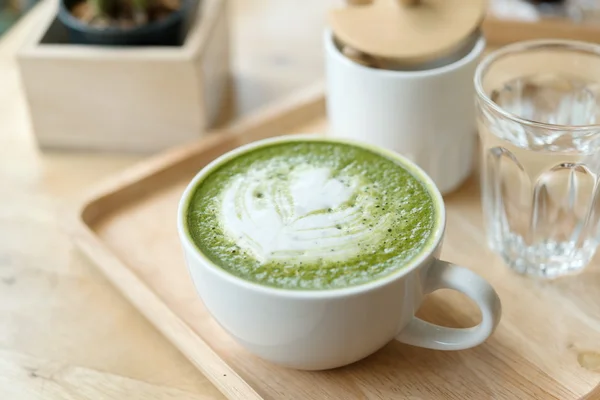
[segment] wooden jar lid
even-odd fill
[[[375,57],[389,58],[408,63],[422,63],[449,56],[478,29],[485,15],[486,9],[486,0],[374,0],[371,4],[350,6],[345,8],[333,10],[329,15],[329,22],[335,37],[344,44]]]

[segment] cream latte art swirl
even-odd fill
[[[329,168],[304,165],[294,168],[289,174],[278,177],[268,177],[271,169],[267,163],[263,168],[255,169],[235,178],[224,190],[221,206],[221,222],[226,235],[262,263],[276,260],[292,264],[322,260],[345,260],[358,256],[362,251],[358,244],[366,245],[378,243],[386,237],[390,219],[385,214],[373,215],[377,203],[371,196],[360,193],[360,187],[366,185],[359,176],[334,176]]]
[[[190,201],[188,216],[189,233],[199,249],[218,266],[235,275],[248,280],[275,287],[305,289],[324,289],[351,286],[374,280],[400,269],[424,247],[434,227],[434,208],[432,199],[425,185],[401,164],[369,150],[347,144],[322,140],[307,140],[286,142],[258,148],[233,158],[217,168],[198,186]]]

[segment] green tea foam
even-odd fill
[[[335,142],[300,140],[269,145],[252,150],[220,165],[199,183],[189,202],[188,227],[193,241],[206,256],[223,269],[244,279],[269,286],[291,289],[327,289],[354,286],[380,278],[400,269],[419,252],[431,235],[435,218],[433,201],[426,187],[398,162],[363,148]]]

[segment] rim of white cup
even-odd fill
[[[600,129],[600,124],[582,125],[562,125],[540,122],[527,119],[510,112],[497,105],[488,95],[483,87],[483,80],[486,73],[493,63],[506,56],[530,51],[555,47],[573,51],[583,52],[595,55],[600,57],[600,45],[581,41],[558,39],[541,39],[539,40],[531,40],[519,42],[502,47],[488,54],[479,64],[475,72],[474,81],[476,95],[485,105],[504,117],[523,125],[540,129],[566,131],[570,132],[596,130]]]
[[[467,55],[453,62],[436,67],[420,70],[392,70],[373,68],[362,65],[350,59],[342,54],[335,44],[333,31],[328,28],[324,34],[326,39],[325,44],[326,51],[330,53],[340,62],[349,67],[385,77],[394,78],[398,79],[400,77],[410,79],[431,77],[457,70],[472,62],[476,61],[478,57],[482,54],[486,46],[486,41],[483,35],[478,38],[472,48]]]
[[[203,263],[222,278],[242,287],[267,294],[296,298],[329,298],[353,295],[377,289],[403,277],[418,267],[434,254],[442,240],[445,228],[446,218],[443,198],[432,179],[418,166],[401,155],[383,148],[355,140],[340,138],[336,138],[315,134],[294,134],[263,139],[241,146],[218,157],[200,170],[187,186],[182,195],[178,206],[177,223],[178,233],[185,250],[191,254],[199,262]],[[193,194],[199,183],[222,164],[250,151],[271,145],[295,141],[317,141],[352,145],[370,151],[397,162],[410,173],[425,184],[427,190],[433,199],[436,217],[434,228],[426,243],[417,255],[412,258],[406,265],[385,276],[360,284],[341,288],[319,289],[292,289],[269,286],[247,280],[233,274],[218,265],[205,255],[192,239],[187,223],[187,210]],[[188,264],[188,269],[193,267]]]

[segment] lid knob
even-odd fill
[[[403,6],[413,6],[418,4],[419,2],[419,0],[399,0],[399,3]]]

